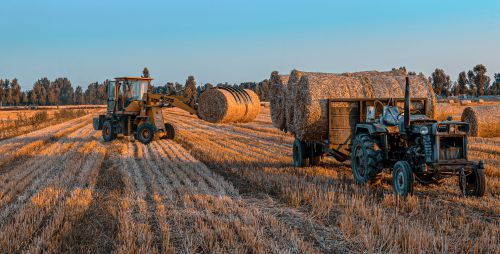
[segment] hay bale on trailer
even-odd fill
[[[300,140],[311,141],[322,141],[327,139],[328,127],[328,99],[341,98],[387,98],[391,97],[404,98],[404,86],[400,80],[405,80],[404,76],[374,75],[361,75],[357,74],[347,75],[342,75],[326,73],[303,73],[297,87],[293,102],[294,108],[294,116],[293,123],[290,128],[293,128],[293,132]],[[429,116],[433,118],[436,101],[431,87],[425,78],[418,76],[410,76],[412,97],[419,97],[428,98],[428,112],[424,112]],[[422,105],[412,105],[418,107]]]
[[[271,118],[273,126],[283,131],[286,131],[286,127],[285,106],[285,90],[287,86],[289,78],[289,75],[279,75],[278,71],[273,71],[271,75],[270,80],[270,87],[268,100],[270,105]]]
[[[255,93],[252,90],[228,87],[224,88],[214,88],[206,90],[201,94],[198,107],[198,116],[202,119],[209,122],[216,123],[241,122],[249,122],[254,120],[260,111],[260,101]]]
[[[298,88],[299,81],[304,74],[309,74],[309,73],[296,70],[292,70],[289,79],[288,84],[284,92],[284,99],[286,127],[286,131],[295,134],[294,117],[296,104],[297,102],[296,96]]]
[[[468,107],[463,111],[462,115],[461,120],[470,124],[470,136],[489,137],[500,137],[500,105],[493,105],[491,106],[482,106]]]

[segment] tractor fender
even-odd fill
[[[369,135],[376,134],[387,133],[387,129],[382,125],[369,123],[364,123],[360,124],[357,124],[355,130],[355,132],[356,136],[358,133],[366,133],[371,134]]]

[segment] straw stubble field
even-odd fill
[[[0,142],[0,250],[7,253],[67,252],[76,253],[260,253],[411,252],[469,252],[498,253],[500,245],[500,199],[500,140],[496,138],[472,138],[470,148],[471,158],[486,160],[488,194],[482,199],[459,197],[456,179],[447,180],[443,185],[427,187],[417,186],[415,195],[404,201],[395,199],[387,181],[374,189],[354,185],[348,164],[326,159],[320,167],[298,169],[291,167],[291,147],[293,139],[272,126],[268,108],[263,107],[255,122],[240,124],[213,124],[202,121],[180,110],[166,109],[163,114],[177,129],[177,139],[156,141],[147,146],[122,138],[110,143],[103,143],[99,133],[92,129],[90,115]]]

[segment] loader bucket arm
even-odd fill
[[[197,109],[188,104],[190,100],[191,99],[186,97],[175,95],[168,95],[158,94],[148,93],[147,97],[148,103],[147,102],[148,105],[152,104],[156,104],[163,107],[176,107],[183,110],[188,112],[191,114],[198,115]]]

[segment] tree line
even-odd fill
[[[34,83],[31,90],[21,91],[21,87],[16,78],[11,80],[7,79],[0,79],[0,106],[35,105],[61,105],[106,104],[107,95],[106,86],[109,81],[91,83],[85,90],[80,85],[74,89],[69,79],[65,77],[61,77],[51,81],[47,78],[41,78]],[[487,69],[484,65],[480,64],[475,66],[467,72],[463,71],[458,74],[457,81],[452,82],[450,76],[446,74],[443,69],[437,68],[428,79],[432,85],[436,95],[443,97],[463,95],[473,96],[494,95],[500,95],[500,73],[495,73],[493,80],[486,75]],[[152,87],[154,92],[168,94],[184,94],[196,90],[196,97],[199,97],[204,90],[214,87],[211,83],[197,85],[194,76],[189,76],[184,85],[177,82],[168,82],[164,85]],[[219,83],[214,86],[225,87],[229,86],[252,90],[258,95],[261,101],[268,101],[269,83],[267,79],[260,82],[244,82],[239,84]],[[144,68],[142,77],[149,77],[149,70]],[[408,72],[409,75],[417,75],[413,72]],[[399,69],[406,71],[406,68],[400,67]]]
[[[488,76],[486,75],[487,69],[484,65],[478,64],[468,71],[463,71],[459,73],[456,81],[452,82],[450,76],[446,74],[443,69],[437,68],[435,70],[428,79],[432,85],[435,93],[439,96],[444,97],[464,95],[479,97],[485,95],[500,95],[500,73],[494,73],[493,80]]]
[[[102,104],[106,104],[106,86],[107,80],[103,83],[94,82],[89,85],[85,91],[80,85],[74,89],[69,78],[62,77],[51,81],[47,78],[42,78],[36,81],[31,90],[21,91],[21,87],[16,78],[12,80],[6,79],[0,79],[0,105],[7,106],[30,105],[37,105],[41,106],[50,105],[59,105]]]

